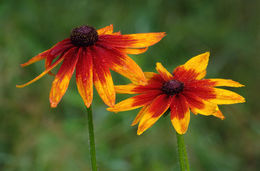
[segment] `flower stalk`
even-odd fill
[[[91,159],[92,171],[97,171],[96,158],[95,142],[94,133],[93,120],[92,107],[91,105],[88,109],[87,107],[87,114],[88,124],[89,140],[90,153]]]
[[[179,134],[176,132],[177,141],[178,149],[179,160],[180,168],[181,171],[190,171],[189,166],[189,165],[186,149],[184,141],[183,135]]]

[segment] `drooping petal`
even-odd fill
[[[241,87],[245,86],[237,82],[230,79],[207,79],[209,80],[214,83],[215,83],[215,86],[219,86],[234,87]]]
[[[86,48],[81,48],[79,52],[79,57],[78,62],[76,68],[76,77],[77,87],[80,94],[83,100],[85,105],[89,108],[92,102],[93,96],[93,64],[91,51]]]
[[[206,74],[206,70],[208,63],[210,53],[208,52],[201,54],[196,56],[192,58],[183,65],[182,65],[178,67],[174,70],[174,75],[177,74],[179,74],[180,71],[185,70],[188,74],[193,76],[195,78],[193,79],[198,79],[198,80],[203,78]]]
[[[43,72],[32,80],[24,84],[20,85],[16,85],[17,88],[22,88],[31,84],[38,80],[42,77],[48,73],[59,64],[64,60],[65,56],[65,55],[61,57],[56,61],[49,67]]]
[[[126,48],[142,48],[151,46],[160,41],[165,35],[165,33],[164,32],[160,32],[158,33],[141,33],[135,34],[117,35],[102,35],[99,37],[99,41],[100,41],[113,46],[113,47]]]
[[[171,100],[171,97],[168,96],[164,94],[161,95],[155,98],[149,106],[148,109],[145,110],[143,115],[139,123],[137,134],[140,135],[146,130],[152,126],[167,110],[169,108]]]
[[[102,52],[97,48],[93,46],[88,48],[91,49],[93,60],[94,67],[93,70],[93,78],[94,84],[99,95],[106,105],[110,106],[110,107],[114,105],[115,103],[115,91],[113,82],[111,74],[107,65],[106,61],[104,61],[104,57]]]
[[[23,67],[24,67],[36,62],[41,60],[47,58],[47,57],[49,54],[49,52],[53,51],[55,48],[61,45],[67,44],[69,41],[69,39],[65,39],[61,41],[56,44],[51,48],[43,52],[32,58],[27,62],[23,64],[20,65]],[[46,68],[47,70],[47,67]]]
[[[133,83],[140,84],[144,84],[146,83],[146,79],[142,70],[131,58],[117,50],[112,48],[99,46],[100,47],[97,47],[98,50],[102,56],[107,62],[109,66],[113,71],[117,72],[122,75],[130,79]]]
[[[137,115],[131,125],[132,126],[133,126],[139,123],[139,122],[143,116],[147,111],[149,109],[150,105],[149,104],[143,107],[142,108]]]
[[[113,33],[113,24],[110,24],[110,25],[103,28],[97,30],[98,35],[111,34]]]
[[[66,43],[60,44],[51,49],[47,56],[46,55],[45,68],[48,68],[52,63],[54,59],[60,55],[62,55],[66,53],[69,49],[73,47],[73,45],[68,42],[65,44]]]
[[[175,129],[177,133],[181,134],[185,134],[188,128],[189,123],[190,119],[190,112],[188,104],[185,97],[182,95],[181,94],[173,96],[171,103],[170,110],[171,108],[171,120],[172,124]]]
[[[47,50],[41,53],[36,56],[35,56],[25,63],[21,64],[22,67],[24,67],[34,63],[41,60],[45,59],[48,54],[50,50]]]
[[[77,48],[71,48],[65,55],[64,60],[58,72],[55,77],[54,82],[53,80],[52,87],[50,93],[49,99],[50,101],[51,107],[56,107],[65,93],[67,89],[72,75],[75,69],[78,59],[79,54],[77,52]]]
[[[148,47],[144,47],[146,48],[133,49],[129,48],[117,48],[122,52],[128,54],[141,54],[147,51],[148,49]]]
[[[142,94],[129,98],[118,103],[112,107],[111,108],[107,108],[108,111],[118,112],[121,111],[125,111],[135,109],[143,106],[147,104],[151,103],[152,99],[153,100],[161,93],[158,91],[150,91],[149,93],[143,94]]]
[[[216,96],[215,98],[211,99],[208,100],[210,101],[217,104],[228,104],[241,103],[245,102],[245,101],[244,97],[243,97],[236,93],[228,90],[216,88],[214,88],[214,92]]]
[[[167,69],[165,69],[161,63],[156,63],[156,69],[164,80],[165,81],[169,81],[173,79],[173,78],[172,74],[167,71]]]

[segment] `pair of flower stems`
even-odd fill
[[[97,171],[96,153],[95,146],[95,142],[93,118],[92,108],[90,105],[90,108],[87,108],[88,129],[89,133],[89,143],[90,149],[91,163],[92,169],[93,171]],[[181,171],[189,171],[189,163],[188,159],[183,135],[179,134],[176,132],[177,143],[178,147],[178,152],[180,168]]]
[[[179,66],[171,73],[166,70],[161,63],[156,63],[156,69],[158,73],[149,72],[145,72],[126,54],[140,54],[145,52],[151,46],[158,42],[165,36],[165,32],[157,33],[144,33],[123,35],[119,32],[113,32],[113,25],[97,30],[89,26],[84,26],[78,27],[72,30],[70,37],[58,43],[51,48],[43,52],[32,58],[21,66],[26,66],[41,60],[45,60],[45,71],[35,78],[27,83],[22,85],[17,85],[17,87],[24,87],[36,81],[47,74],[55,75],[49,98],[51,107],[56,107],[67,90],[70,80],[76,69],[76,81],[78,90],[87,108],[88,118],[90,150],[92,169],[97,171],[94,132],[92,110],[91,106],[93,98],[93,83],[104,103],[110,107],[107,110],[115,112],[130,110],[143,107],[138,114],[132,124],[132,126],[139,123],[137,134],[140,135],[154,124],[166,111],[171,110],[170,120],[177,133],[177,140],[180,165],[181,170],[189,170],[189,166],[183,136],[187,131],[190,119],[190,110],[195,114],[212,115],[224,120],[224,117],[218,107],[219,104],[226,104],[241,103],[245,101],[243,97],[231,91],[215,88],[217,86],[242,87],[243,85],[235,81],[224,79],[204,79],[209,58],[208,52],[195,56],[183,65]],[[110,70],[117,72],[131,80],[132,84],[114,86]],[[116,92],[126,94],[139,94],[115,104],[115,98]],[[62,64],[57,74],[53,74],[51,70],[61,63]]]

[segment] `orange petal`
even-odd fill
[[[139,112],[132,123],[131,126],[133,126],[137,124],[138,124],[138,123],[141,119],[145,113],[146,113],[149,108],[150,105],[147,105],[143,107]]]
[[[132,48],[137,48],[148,47],[153,45],[160,41],[165,35],[165,32],[161,32],[157,33],[144,33],[132,34],[122,35],[123,39],[127,39],[130,43],[131,42],[129,47]]]
[[[49,72],[54,68],[60,63],[63,61],[65,56],[62,56],[61,58],[56,61],[48,68],[38,76],[32,80],[24,84],[20,85],[16,85],[17,88],[22,88],[31,84],[38,80]]]
[[[140,135],[154,124],[162,115],[166,112],[170,105],[171,99],[170,97],[164,94],[163,94],[154,99],[153,101],[149,106],[144,112],[145,112],[142,117],[139,124],[137,134]]]
[[[224,115],[222,113],[217,106],[217,111],[214,113],[213,114],[214,116],[219,118],[223,120],[224,119],[225,119]]]
[[[214,88],[214,92],[216,96],[217,97],[213,99],[209,99],[209,101],[217,104],[228,104],[241,103],[245,102],[245,99],[243,97],[236,93],[231,91],[217,88]]]
[[[115,103],[115,93],[114,86],[112,78],[110,71],[106,68],[95,67],[97,66],[95,64],[93,79],[94,77],[94,84],[96,88],[99,95],[106,105],[111,106],[113,106]],[[97,68],[99,69],[96,69]]]
[[[124,49],[120,49],[120,51],[125,53],[128,54],[140,54],[146,52],[148,49],[148,47],[144,47],[146,48],[133,49],[129,48]]]
[[[113,24],[110,24],[110,25],[103,28],[97,30],[98,35],[111,34],[113,33]]]
[[[113,63],[111,67],[112,70],[119,73],[120,74],[131,80],[133,83],[143,85],[146,83],[146,79],[141,68],[129,57],[128,56],[124,56],[124,58],[119,59],[120,61],[120,63]]]
[[[156,63],[156,69],[165,81],[169,81],[173,79],[173,78],[172,74],[167,71],[167,69],[165,69],[161,63]]]
[[[144,74],[147,80],[149,80],[155,76],[157,75],[159,75],[153,72],[144,72]]]
[[[230,79],[207,79],[215,83],[215,86],[220,86],[235,87],[243,87],[245,86],[237,82]]]
[[[136,92],[135,90],[137,86],[138,85],[133,84],[129,84],[127,85],[119,85],[115,86],[115,89],[116,93],[123,94],[137,94],[137,90]]]
[[[93,65],[91,51],[89,50],[85,50],[85,49],[81,52],[79,52],[79,56],[80,54],[76,68],[76,77],[77,87],[80,94],[83,100],[85,105],[89,108],[92,102],[93,96]]]
[[[197,113],[208,116],[209,115],[214,115],[214,113],[218,111],[218,107],[217,104],[209,102],[205,100],[202,100],[202,102],[204,105],[204,107],[202,108],[191,108],[192,112],[196,113],[195,114]]]
[[[111,108],[107,108],[108,111],[118,112],[121,111],[126,111],[138,108],[150,103],[155,98],[161,93],[158,91],[152,91],[146,94],[142,94],[129,98],[118,103],[112,107]]]
[[[213,115],[218,109],[217,104],[210,102],[207,101],[202,99],[194,94],[189,92],[185,92],[184,90],[183,94],[185,97],[186,101],[187,101],[189,106],[191,110],[194,114],[198,114],[199,113],[203,115]]]
[[[183,65],[176,68],[177,69],[173,72],[176,72],[179,68],[184,67],[184,69],[188,71],[193,72],[196,74],[196,79],[199,79],[197,80],[204,78],[206,74],[206,70],[208,63],[210,53],[208,52],[201,54],[196,56],[192,58]]]
[[[106,105],[110,106],[114,106],[115,102],[115,91],[113,82],[111,74],[107,66],[106,66],[100,61],[97,58],[101,57],[96,55],[96,60],[93,60],[94,64],[94,66],[93,71],[94,69],[93,76],[94,84],[99,95]]]
[[[165,35],[165,33],[164,32],[160,32],[158,33],[141,33],[135,34],[117,35],[103,35],[99,37],[99,40],[104,43],[112,45],[113,47],[126,48],[142,48],[151,46],[160,41]]]
[[[98,52],[100,53],[99,55],[106,59],[109,63],[109,67],[114,71],[130,79],[133,83],[140,84],[144,84],[146,83],[146,79],[142,70],[131,58],[117,50],[118,49],[114,49],[100,46],[101,47],[97,47]]]
[[[43,52],[32,58],[28,61],[25,63],[21,64],[22,68],[23,67],[27,66],[36,62],[44,59],[48,54],[50,50],[47,50]]]
[[[79,54],[78,52],[77,54],[76,48],[74,48],[70,50],[63,56],[65,56],[64,60],[58,72],[55,77],[54,82],[53,80],[52,87],[50,93],[49,99],[50,101],[51,107],[56,107],[65,93],[67,89],[72,75],[74,71],[78,60]]]
[[[189,123],[190,119],[190,112],[187,101],[183,95],[179,94],[177,97],[176,95],[172,98],[171,109],[171,120],[172,124],[175,129],[177,133],[181,134],[185,134],[188,128]]]

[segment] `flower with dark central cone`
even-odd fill
[[[51,107],[56,107],[65,93],[75,69],[76,69],[76,81],[78,90],[87,107],[91,106],[93,95],[93,83],[102,99],[107,106],[113,106],[115,102],[115,93],[113,81],[111,76],[110,69],[130,79],[133,83],[140,84],[146,84],[146,79],[141,69],[127,54],[140,54],[145,52],[148,48],[150,46],[160,41],[165,35],[165,33],[144,33],[123,35],[119,32],[113,32],[113,26],[111,25],[104,28],[97,30],[95,28],[88,26],[81,26],[73,29],[71,32],[70,38],[64,39],[63,41],[59,42],[51,48],[34,57],[21,66],[26,66],[41,60],[45,60],[45,66],[46,70],[34,79],[23,85],[17,85],[17,87],[24,87],[36,81],[46,74],[48,73],[54,75],[51,71],[54,68],[59,64],[62,63],[60,68],[53,81],[49,99],[50,101]]]
[[[143,107],[138,114],[132,124],[133,125],[139,124],[137,134],[139,135],[149,128],[169,109],[171,113],[170,119],[175,129],[179,134],[183,134],[187,131],[190,119],[190,110],[195,114],[212,115],[222,119],[225,119],[218,107],[219,104],[226,104],[241,103],[245,101],[243,97],[231,91],[214,87],[219,86],[239,87],[244,86],[237,82],[225,79],[203,79],[205,75],[209,57],[209,53],[205,53],[194,57],[184,64],[176,68],[173,72],[173,74],[169,73],[162,65],[161,63],[157,63],[156,68],[159,74],[150,72],[146,72],[145,75],[148,81],[146,85],[133,84],[116,86],[115,88],[117,93],[134,94],[140,94],[138,95],[124,100],[112,107],[108,108],[109,111],[119,112]]]
[[[71,43],[75,45],[80,47],[80,46],[84,47],[94,45],[98,40],[98,34],[95,28],[88,26],[80,26],[82,27],[77,27],[72,30],[70,35]]]
[[[180,93],[183,89],[184,87],[183,83],[177,80],[170,80],[170,81],[163,83],[162,88],[161,87],[162,92],[163,92],[168,95],[172,95]]]

